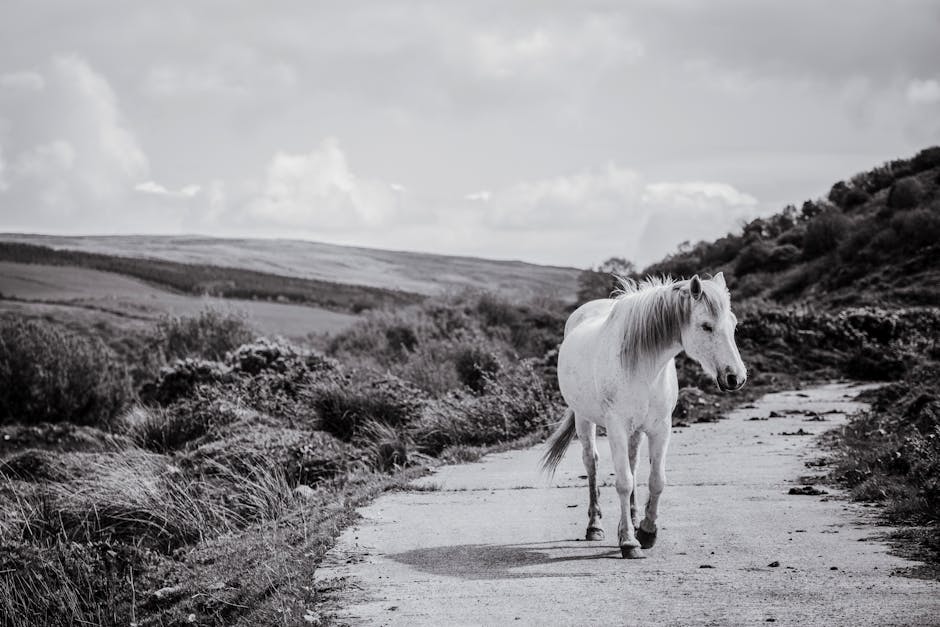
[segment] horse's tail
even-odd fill
[[[548,440],[548,448],[542,457],[541,466],[542,470],[553,476],[576,432],[575,418],[574,411],[569,408],[566,412],[565,417],[560,425]]]

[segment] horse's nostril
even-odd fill
[[[735,374],[728,374],[726,378],[727,386],[733,389],[738,387],[738,380]]]

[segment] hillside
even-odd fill
[[[311,333],[332,333],[346,328],[359,319],[354,314],[307,305],[236,298],[221,299],[216,297],[183,293],[128,276],[81,267],[0,261],[0,315],[5,313],[54,320],[71,329],[91,333],[112,329],[106,337],[147,330],[164,315],[192,316],[207,308],[244,313],[260,334],[281,335],[291,338],[302,338]]]
[[[573,268],[544,266],[522,262],[351,247],[297,240],[228,239],[199,236],[97,236],[77,237],[13,234],[0,234],[0,241],[40,245],[54,248],[134,258],[143,258],[203,266],[215,266],[245,270],[272,276],[296,278],[430,295],[467,288],[479,288],[497,292],[512,299],[542,296],[574,300],[578,270]]]
[[[736,298],[764,300],[786,305],[799,303],[831,309],[865,305],[895,307],[940,305],[940,147],[930,147],[909,159],[898,159],[834,184],[826,199],[806,200],[799,210],[792,204],[771,217],[752,220],[739,231],[716,240],[682,247],[677,252],[644,269],[639,275],[669,274],[677,276],[724,271]]]

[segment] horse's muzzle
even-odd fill
[[[740,389],[744,384],[746,380],[746,375],[741,377],[730,371],[726,371],[725,373],[719,374],[716,378],[716,383],[721,391],[734,391]]]

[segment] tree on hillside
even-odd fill
[[[609,297],[612,291],[618,287],[616,276],[631,277],[636,274],[636,267],[634,263],[621,257],[612,257],[593,268],[583,270],[578,278],[578,288],[577,295],[579,303],[595,299]]]

